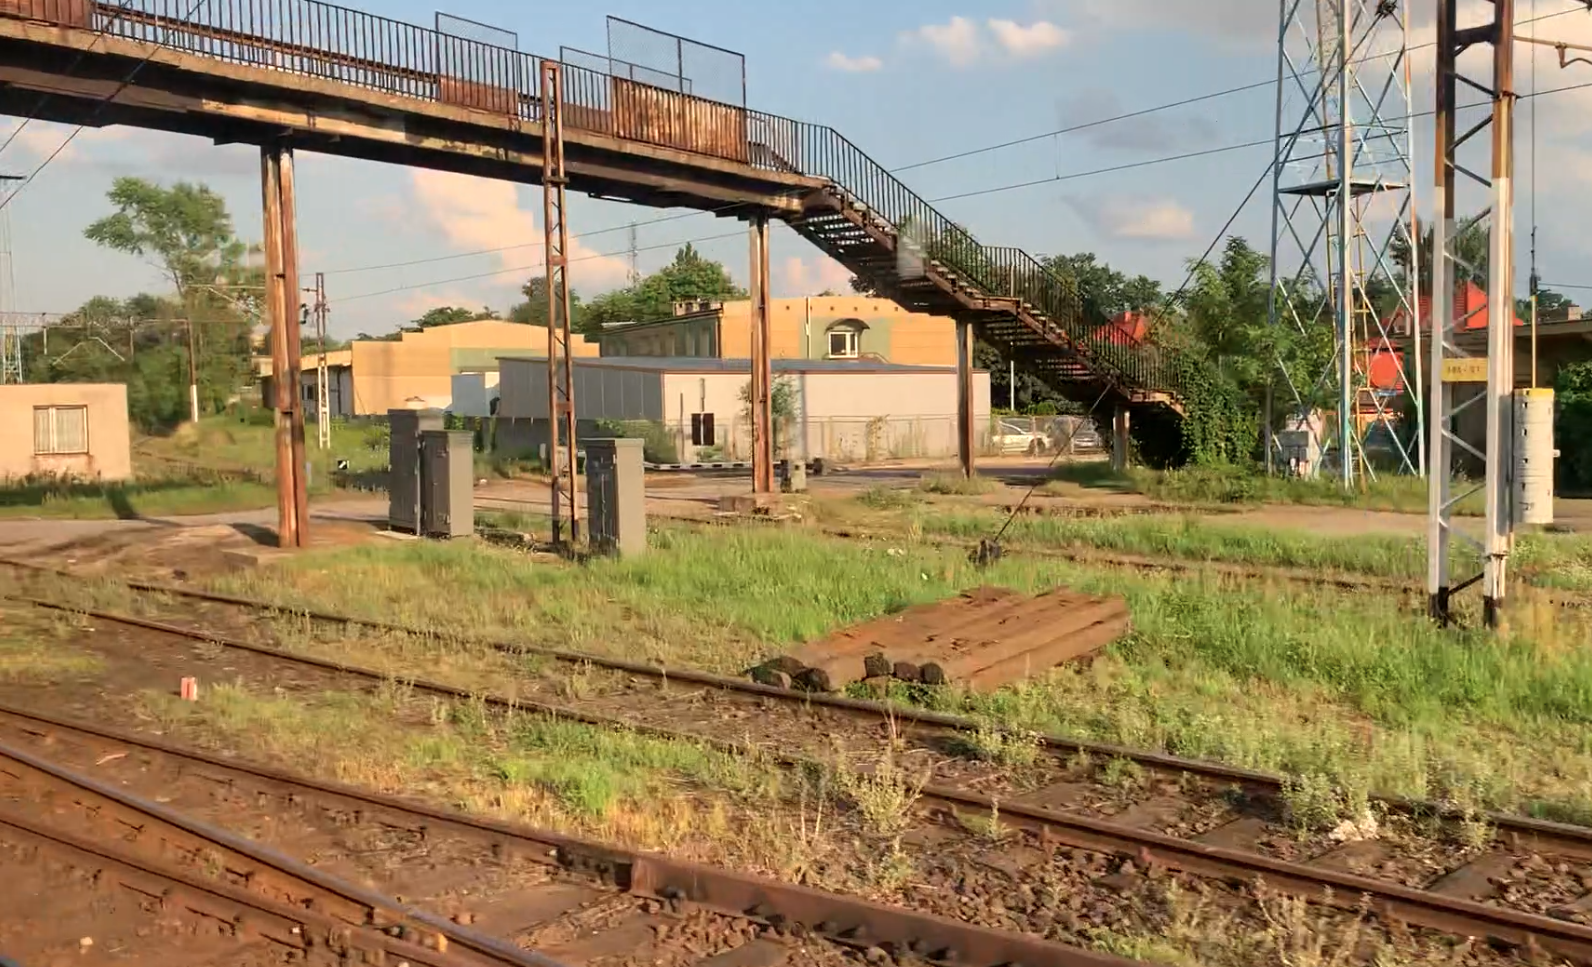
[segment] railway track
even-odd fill
[[[238,837],[63,767],[13,744],[0,744],[0,868],[6,869],[7,921],[24,902],[44,903],[15,936],[5,937],[6,953],[14,957],[49,956],[66,944],[86,953],[97,931],[122,946],[150,937],[155,919],[165,935],[155,947],[197,944],[205,958],[231,946],[231,955],[265,963],[298,957],[310,963],[338,964],[353,956],[380,963],[388,957],[422,967],[559,967],[553,960],[491,939],[465,927],[415,911]],[[60,903],[56,895],[76,880],[79,888],[66,890],[77,902]]]
[[[207,869],[233,904],[251,898],[277,907],[246,916],[268,940],[319,950],[304,930],[327,921],[318,939],[344,924],[359,924],[352,937],[418,967],[508,964],[554,967],[559,964],[667,965],[671,967],[829,967],[866,962],[941,963],[987,967],[1026,964],[1065,967],[1131,967],[1132,962],[1047,941],[483,819],[201,752],[142,736],[15,707],[0,706],[0,800],[25,789],[37,811],[69,812],[82,848],[97,838],[131,837],[149,853],[178,854]],[[348,888],[327,889],[326,865],[346,867],[354,875],[383,878],[439,913],[420,913]],[[186,816],[203,816],[248,828],[257,839],[316,853],[315,869]],[[182,809],[182,816],[122,791],[126,786],[154,790]],[[15,809],[0,810],[0,843],[9,844]],[[237,912],[216,900],[201,912],[231,922]],[[105,778],[90,781],[57,764],[61,760]],[[151,885],[136,879],[124,885],[147,894]],[[528,942],[543,947],[547,956],[519,949]]]
[[[1053,757],[1083,752],[1097,758],[1125,759],[1153,770],[1165,780],[1147,783],[1129,795],[1102,793],[1101,783],[1051,767],[1048,784],[1009,796],[976,791],[971,785],[932,781],[917,790],[942,844],[973,835],[972,817],[998,822],[1017,835],[997,851],[1036,863],[1058,847],[1114,858],[1108,873],[1141,877],[1157,869],[1173,870],[1221,882],[1260,882],[1295,895],[1351,908],[1365,901],[1380,916],[1454,935],[1484,937],[1496,943],[1547,950],[1585,964],[1592,959],[1592,830],[1505,815],[1485,816],[1486,841],[1461,846],[1449,827],[1420,828],[1424,821],[1457,818],[1440,804],[1383,799],[1378,806],[1401,821],[1382,834],[1299,838],[1282,818],[1280,777],[1208,763],[1050,737],[1042,741]],[[668,670],[668,680],[711,686],[714,699],[755,704],[747,710],[770,720],[768,729],[784,734],[813,728],[801,710],[815,708],[880,724],[893,719],[920,737],[965,734],[977,724],[953,717],[843,698],[790,693],[734,679]],[[630,729],[745,754],[749,746],[717,737],[712,728],[686,732],[650,721],[633,694],[615,703],[631,715],[473,693],[441,683],[405,680],[416,691],[492,704],[506,711],[539,712],[600,726]],[[384,673],[141,618],[35,600],[35,604],[73,611],[134,627],[217,644],[377,682],[386,680]],[[663,670],[580,655],[579,661],[603,662],[614,670],[661,681]],[[790,766],[813,766],[809,756],[776,753],[773,758]],[[1022,861],[1006,863],[1021,878]]]

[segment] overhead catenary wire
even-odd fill
[[[17,187],[0,200],[0,210],[4,210],[17,197],[76,139],[94,118],[129,86],[162,48],[154,44],[148,54],[138,61],[113,91],[100,100],[90,114],[88,120],[76,125],[66,138],[27,175]],[[130,6],[131,0],[127,0],[118,9],[118,14],[98,30],[94,43],[107,36],[110,28]],[[188,20],[211,0],[196,0],[182,15],[181,20]],[[11,134],[13,139],[33,116],[30,115],[18,129]],[[86,48],[73,63],[72,68],[89,52]],[[41,98],[35,114],[42,108],[46,98]]]
[[[1124,166],[1112,166],[1111,168],[1069,173],[1038,180],[1025,181],[972,192],[926,199],[930,204],[980,195],[987,195],[1012,191],[1120,170]],[[342,301],[361,299],[433,286],[487,278],[536,270],[542,266],[538,263],[463,276],[406,285],[345,297]],[[637,251],[657,250],[690,243],[710,241],[742,236],[739,231],[692,238],[649,246],[639,247]],[[1592,81],[1518,96],[1523,99],[1592,88]],[[1221,151],[1233,151],[1274,143],[1272,138],[1247,142],[1206,150],[1201,154],[1212,154]],[[572,262],[602,258],[623,257],[631,250],[627,246],[625,249],[576,257]],[[1139,167],[1184,159],[1189,153],[1131,163],[1130,167]],[[1467,110],[1490,106],[1487,102],[1479,102],[1460,106],[1457,110]],[[1407,115],[1404,120],[1431,116],[1436,111],[1422,111]],[[1252,187],[1239,211],[1246,207],[1257,189]],[[1236,211],[1223,228],[1224,235],[1238,215]],[[1208,256],[1220,239],[1220,233],[1218,239],[1195,265]],[[1187,285],[1186,281],[1178,290],[1178,296]],[[687,217],[683,215],[669,218]]]
[[[966,150],[889,169],[891,173],[899,173],[1016,147],[1101,126],[1137,118],[1251,91],[1278,86],[1278,78],[1269,79],[1236,86],[1090,121],[1065,126],[1049,131]],[[1414,51],[1436,46],[1434,41],[1399,48],[1394,51],[1367,54],[1350,62],[1354,64],[1364,64],[1375,60],[1394,58]],[[1529,24],[1588,10],[1584,3],[1576,7],[1526,19],[1518,25]],[[1301,72],[1301,77],[1319,73],[1319,68]]]

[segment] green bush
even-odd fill
[[[1592,438],[1592,362],[1579,362],[1562,367],[1556,378],[1556,398],[1555,439],[1561,452],[1558,464],[1560,486],[1577,490],[1592,489]]]
[[[654,463],[677,463],[679,459],[675,434],[658,421],[626,421],[604,420],[597,423],[599,435],[611,437],[643,440],[644,460]]]

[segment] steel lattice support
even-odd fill
[[[1516,95],[1513,88],[1514,0],[1494,0],[1491,22],[1464,28],[1458,26],[1458,0],[1439,0],[1437,17],[1435,206],[1433,230],[1431,371],[1436,380],[1430,416],[1430,464],[1428,542],[1428,591],[1431,616],[1440,623],[1451,619],[1451,595],[1479,580],[1483,581],[1484,621],[1495,627],[1505,597],[1507,563],[1514,537],[1512,487],[1514,361],[1513,117]],[[1484,557],[1483,573],[1456,582],[1452,576],[1452,540],[1471,540],[1454,528],[1454,507],[1477,488],[1455,494],[1455,457],[1466,453],[1484,465],[1485,531],[1480,547]],[[1479,274],[1479,268],[1465,261],[1458,247],[1467,230],[1490,216],[1487,277],[1487,351],[1485,363],[1468,361],[1455,336],[1470,326],[1471,317],[1455,308],[1459,280]],[[1460,82],[1491,97],[1492,109],[1488,116],[1459,134],[1457,94]],[[1462,175],[1486,191],[1489,207],[1464,225],[1456,225],[1456,188]],[[1481,452],[1458,435],[1456,417],[1476,404],[1485,407],[1485,449]],[[1491,164],[1485,177],[1459,159],[1462,147],[1490,128]],[[1468,75],[1459,69],[1459,55],[1474,47],[1491,48],[1491,79]]]
[[[1413,224],[1411,97],[1407,14],[1384,0],[1280,0],[1269,319],[1278,347],[1277,376],[1268,392],[1265,432],[1268,469],[1287,453],[1274,433],[1277,423],[1309,437],[1308,453],[1324,453],[1325,431],[1312,414],[1335,410],[1340,476],[1347,486],[1360,473],[1375,475],[1371,454],[1381,451],[1399,472],[1425,473],[1424,429],[1419,410],[1423,389],[1416,292],[1421,269]],[[1416,419],[1405,425],[1396,402],[1405,393],[1417,405]],[[1413,352],[1402,351],[1405,334],[1418,342]],[[1314,474],[1319,462],[1297,469]]]
[[[548,304],[547,374],[549,395],[548,418],[548,455],[551,485],[550,499],[552,540],[555,545],[575,544],[581,537],[576,485],[577,452],[573,365],[570,349],[570,298],[567,273],[569,244],[566,202],[567,175],[564,154],[563,123],[564,106],[562,64],[544,58],[540,63],[540,93],[543,112],[543,179],[546,285]]]

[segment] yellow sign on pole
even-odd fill
[[[1444,358],[1440,381],[1446,383],[1487,383],[1487,358]]]

